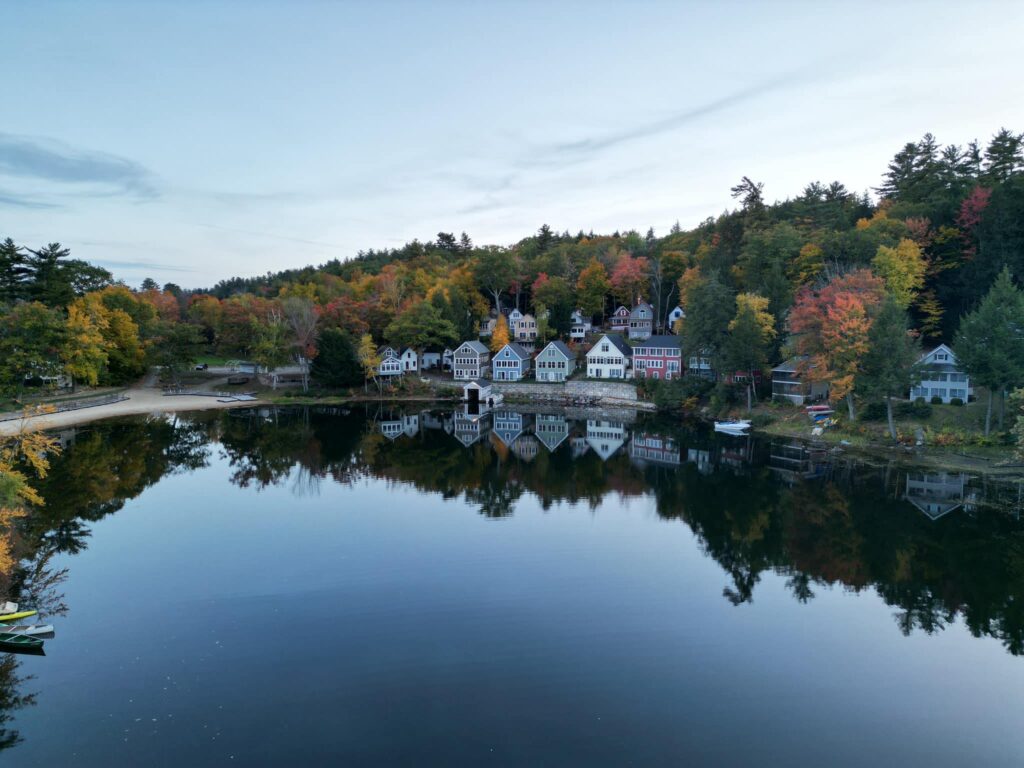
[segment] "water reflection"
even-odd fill
[[[351,483],[368,476],[471,502],[486,518],[509,518],[523,494],[533,494],[546,510],[562,502],[597,507],[604,499],[649,495],[662,519],[683,521],[723,571],[722,596],[738,606],[756,599],[757,586],[766,572],[782,575],[795,599],[807,603],[822,587],[839,586],[854,591],[873,590],[893,608],[900,631],[938,632],[960,616],[974,635],[998,638],[1012,655],[1024,652],[1024,526],[1019,519],[1020,484],[960,473],[927,472],[890,463],[871,464],[798,441],[726,437],[633,412],[508,408],[472,411],[464,406],[453,409],[326,408],[256,409],[171,418],[131,419],[62,432],[64,451],[39,489],[50,504],[21,525],[25,556],[9,592],[55,616],[66,611],[60,586],[69,574],[50,565],[57,553],[77,554],[89,545],[91,524],[111,514],[166,475],[201,469],[216,451],[231,465],[231,481],[241,487],[287,486],[297,494],[317,493],[321,483]],[[9,722],[15,710],[32,703],[14,658],[0,658],[0,748],[18,742]]]

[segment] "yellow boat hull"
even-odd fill
[[[0,615],[0,622],[18,620],[36,615],[38,611],[32,610]]]

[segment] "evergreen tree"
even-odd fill
[[[1002,394],[1007,388],[1019,384],[1024,376],[1024,296],[1013,283],[1008,269],[1004,268],[976,310],[963,317],[954,344],[958,359],[975,382],[989,389],[985,423],[985,435],[990,434],[994,392]]]
[[[897,439],[893,409],[893,398],[904,398],[908,390],[920,380],[915,366],[920,356],[920,343],[909,330],[907,316],[898,299],[890,294],[884,300],[868,332],[868,348],[860,363],[857,379],[859,392],[866,398],[882,399],[886,405],[889,432],[893,440]]]
[[[690,286],[686,298],[686,318],[682,324],[683,348],[683,360],[692,356],[707,357],[715,371],[721,371],[725,363],[724,355],[729,336],[729,326],[734,317],[736,304],[733,291],[721,281],[715,272]]]
[[[8,304],[26,298],[26,282],[30,275],[30,271],[23,248],[16,245],[12,239],[6,238],[0,245],[0,304]]]
[[[335,328],[328,328],[322,332],[319,341],[319,350],[312,367],[312,378],[324,386],[331,388],[342,388],[356,386],[363,381],[363,375],[356,349],[345,332]]]

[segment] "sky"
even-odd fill
[[[667,230],[677,220],[685,229],[734,205],[729,190],[744,174],[763,183],[769,201],[794,196],[809,182],[839,180],[858,193],[877,186],[887,163],[900,147],[930,131],[943,143],[985,142],[1000,126],[1024,132],[1023,3],[907,2],[516,2],[316,2],[308,1],[44,2],[1,4],[0,235],[33,248],[56,240],[133,286],[147,277],[193,289],[224,279],[352,257],[360,251],[466,231],[475,243],[511,244],[546,224],[559,231]]]

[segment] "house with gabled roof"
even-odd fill
[[[535,377],[537,381],[558,382],[563,382],[572,375],[576,368],[576,354],[561,340],[556,340],[549,343],[537,356],[535,360]]]
[[[622,448],[626,441],[628,434],[624,423],[600,419],[587,419],[586,438],[587,443],[604,462]]]
[[[650,304],[645,301],[641,300],[632,309],[629,317],[628,336],[630,340],[642,340],[650,337],[653,331],[654,311]]]
[[[403,364],[397,351],[389,345],[378,349],[381,360],[377,368],[377,376],[383,378],[391,378],[403,375]]]
[[[611,379],[626,379],[630,369],[632,351],[629,345],[621,335],[608,333],[602,336],[586,354],[587,370],[587,376],[592,378]]]
[[[486,346],[478,341],[473,340],[465,342],[456,349],[453,354],[453,375],[455,380],[467,381],[484,377],[490,372],[490,352]]]
[[[678,304],[667,314],[666,321],[666,330],[673,333],[677,332],[677,325],[679,321],[685,318],[685,312]]]
[[[628,332],[630,317],[630,310],[626,307],[619,305],[609,318],[609,327],[612,332],[624,334]]]
[[[493,412],[493,435],[510,448],[522,436],[529,425],[530,416],[515,411],[501,410]]]
[[[415,350],[410,347],[405,347],[399,356],[403,367],[403,372],[417,372],[419,369],[419,356],[416,350]]]
[[[522,313],[518,309],[514,309],[508,316],[508,322],[510,333],[512,340],[522,343],[531,342],[535,341],[537,337],[537,321],[535,317],[528,313]]]
[[[497,352],[491,362],[492,370],[492,380],[497,381],[521,381],[531,369],[531,353],[526,349],[515,342],[510,342]]]
[[[934,397],[940,398],[942,402],[948,404],[955,398],[967,403],[974,393],[969,376],[961,367],[954,352],[944,343],[924,353],[918,360],[919,371],[921,382],[910,388],[909,398],[913,400],[920,397],[929,400]]]
[[[827,398],[829,390],[827,382],[812,381],[808,374],[814,366],[807,356],[795,356],[778,365],[772,369],[772,394],[773,400],[791,402],[797,405],[802,405],[807,402],[818,401]]]

